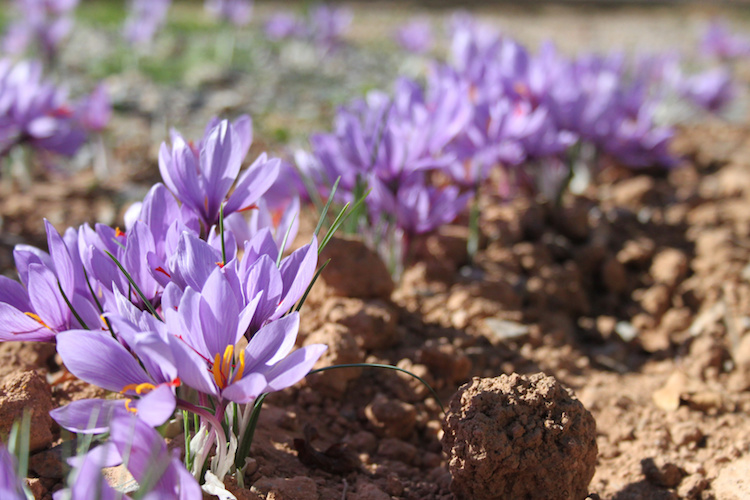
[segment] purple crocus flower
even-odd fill
[[[462,194],[456,186],[434,187],[426,185],[422,176],[416,176],[400,185],[395,195],[377,179],[370,179],[370,185],[372,192],[368,204],[371,210],[378,214],[387,214],[395,220],[397,226],[411,236],[432,231],[443,225],[453,221],[466,206],[473,193],[467,192]]]
[[[250,0],[205,0],[205,9],[215,17],[226,22],[229,22],[237,26],[246,26],[250,21],[254,3]]]
[[[182,294],[172,292],[170,284],[165,291],[163,307],[167,329],[172,335],[168,338],[179,376],[183,383],[220,401],[232,401],[243,404],[253,401],[261,393],[279,390],[292,385],[304,377],[325,349],[322,345],[308,346],[289,354],[297,334],[299,320],[297,313],[269,323],[253,335],[244,351],[239,353],[235,362],[235,346],[248,329],[261,297],[257,296],[247,305],[242,307],[242,300],[222,269],[214,269],[199,293],[188,286]]]
[[[700,49],[706,56],[717,58],[723,60],[730,60],[750,56],[750,39],[746,36],[731,33],[727,25],[719,19],[714,19],[708,26],[700,42]]]
[[[65,91],[42,79],[42,68],[40,63],[27,61],[12,64],[6,59],[0,59],[0,158],[16,145],[27,143],[36,148],[64,155],[72,156],[84,142],[86,136],[83,126],[75,119],[73,109],[69,102]]]
[[[132,0],[130,4],[130,10],[123,29],[123,35],[126,41],[132,45],[146,45],[150,43],[158,30],[162,27],[165,22],[168,11],[171,4],[171,0]]]
[[[22,17],[19,21],[11,25],[3,41],[3,47],[6,52],[13,54],[19,54],[25,51],[29,45],[36,43],[47,61],[53,61],[61,43],[72,30],[73,22],[71,11],[78,5],[78,0],[16,0],[15,4]]]
[[[279,159],[268,159],[264,153],[238,177],[241,164],[249,149],[252,139],[252,124],[249,117],[243,116],[231,124],[226,120],[217,123],[209,129],[196,147],[189,144],[177,133],[173,133],[171,151],[166,144],[162,144],[159,157],[160,172],[165,183],[180,201],[194,211],[202,221],[206,230],[218,222],[220,206],[224,203],[224,216],[252,209],[259,198],[275,182],[279,169]],[[231,195],[227,198],[230,189],[237,182]]]
[[[182,500],[192,500],[202,497],[200,486],[184,467],[179,457],[179,449],[169,451],[163,438],[150,426],[138,418],[124,415],[113,419],[108,427],[110,437],[108,442],[94,448],[82,457],[75,457],[69,460],[74,467],[73,481],[69,488],[56,492],[53,496],[55,500],[62,500],[70,498],[77,500],[114,500],[118,498],[131,498],[118,492],[109,485],[101,473],[102,468],[124,464],[139,485],[139,498],[153,499],[160,498],[170,498]]]
[[[715,68],[704,72],[685,77],[678,85],[678,91],[683,97],[696,104],[707,111],[715,112],[722,111],[734,97],[736,93],[736,88],[732,79],[731,73],[724,68]]]
[[[16,459],[8,451],[2,442],[0,442],[0,497],[4,499],[13,500],[26,500],[27,496],[24,492],[23,484],[22,480],[18,477]]]
[[[0,341],[16,340],[35,341],[53,341],[57,333],[73,328],[83,327],[72,313],[68,300],[87,326],[98,328],[101,322],[97,310],[88,297],[81,292],[84,286],[82,272],[73,265],[73,259],[64,240],[49,222],[45,221],[48,239],[49,253],[24,245],[17,246],[14,255],[21,283],[16,282],[6,277],[0,276],[0,335]]]
[[[423,53],[429,51],[432,47],[434,43],[431,24],[428,19],[414,19],[397,30],[395,34],[395,38],[397,42],[404,50],[415,53]]]

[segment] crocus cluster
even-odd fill
[[[265,30],[267,37],[272,40],[297,39],[314,43],[316,47],[325,52],[331,51],[340,45],[343,36],[348,30],[352,20],[352,12],[343,7],[337,7],[321,4],[311,8],[305,17],[300,17],[292,13],[280,11],[274,14],[266,21]]]
[[[732,33],[726,23],[718,19],[714,19],[707,27],[700,42],[700,48],[704,55],[726,61],[734,60],[750,56],[750,39],[740,34]]]
[[[245,463],[238,450],[248,451],[246,434],[255,400],[263,394],[288,387],[304,377],[325,349],[324,345],[310,345],[293,351],[299,324],[298,303],[310,285],[317,268],[318,245],[315,239],[284,257],[284,243],[295,237],[297,203],[290,204],[284,213],[271,213],[262,197],[278,176],[280,162],[263,154],[241,172],[241,166],[252,142],[252,122],[244,115],[234,122],[211,120],[201,140],[192,143],[173,130],[170,143],[162,143],[158,163],[164,183],[154,185],[142,202],[136,203],[127,212],[123,229],[100,225],[69,228],[61,235],[46,221],[49,252],[21,244],[13,250],[20,282],[0,276],[0,340],[53,341],[66,368],[78,378],[121,395],[119,399],[82,399],[51,413],[61,426],[77,433],[110,433],[112,445],[105,451],[96,449],[80,463],[80,476],[97,475],[100,468],[125,456],[124,447],[131,446],[129,467],[136,478],[147,473],[161,487],[174,491],[192,487],[163,447],[151,446],[150,429],[172,418],[177,408],[194,413],[200,422],[189,441],[186,461],[193,476],[215,490],[226,474]],[[149,452],[165,457],[158,475],[146,467]],[[213,450],[208,476],[201,474]],[[136,432],[140,437],[134,443],[125,433]]]
[[[156,34],[166,21],[168,11],[171,4],[171,0],[131,0],[129,6],[129,12],[124,24],[123,35],[126,41],[133,46],[141,46],[148,45],[153,39]]]
[[[36,61],[22,61],[14,64],[8,59],[0,59],[0,160],[14,148],[20,146],[28,146],[34,150],[71,156],[77,151],[84,142],[89,131],[99,131],[107,125],[111,112],[108,94],[101,85],[89,96],[76,103],[70,101],[65,90],[44,78],[42,64]]]
[[[78,3],[78,0],[14,0],[14,4],[20,16],[18,20],[10,25],[3,41],[3,51],[12,54],[20,54],[33,46],[38,49],[48,62],[54,61],[61,42],[68,36],[73,26],[73,20],[72,13]]]
[[[478,186],[486,182],[492,172],[499,172],[501,194],[509,194],[520,186],[548,192],[551,197],[559,194],[579,164],[592,169],[608,162],[634,168],[672,166],[677,162],[668,149],[674,133],[670,125],[659,120],[666,102],[676,98],[713,112],[722,109],[734,94],[730,74],[721,67],[697,74],[685,74],[676,55],[645,56],[632,62],[621,53],[585,54],[572,58],[559,53],[551,42],[543,45],[537,53],[467,16],[457,16],[452,24],[449,63],[434,62],[424,84],[400,77],[391,94],[375,91],[339,109],[332,132],[314,134],[311,139],[312,153],[298,155],[298,170],[325,195],[335,179],[340,178],[337,195],[341,201],[351,201],[369,189],[367,226],[379,240],[384,227],[394,227],[407,236],[430,231],[456,218]],[[421,36],[422,24],[412,24],[400,33],[404,43],[411,32]]]
[[[250,21],[254,3],[250,0],[206,0],[204,5],[206,10],[214,17],[221,20],[232,24],[239,27],[247,25]]]

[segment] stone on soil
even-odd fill
[[[313,290],[318,293],[316,289],[320,290],[327,295],[343,297],[368,298],[380,298],[388,300],[394,288],[394,283],[385,265],[376,253],[370,249],[361,241],[355,238],[345,237],[333,237],[321,253],[319,261],[324,262],[331,258],[331,264],[322,272],[319,280]]]
[[[443,426],[443,450],[447,454],[452,477],[451,490],[457,498],[474,500],[532,498],[575,500],[586,497],[588,484],[593,476],[597,458],[596,425],[592,416],[575,397],[572,391],[562,386],[555,378],[540,373],[528,376],[514,374],[491,378],[476,378],[461,387],[451,400]]]
[[[49,447],[53,440],[52,429],[54,422],[48,412],[52,410],[51,389],[44,376],[34,371],[17,371],[6,376],[0,385],[0,436],[5,441],[14,422],[21,419],[25,410],[31,413],[30,451],[34,452]]]

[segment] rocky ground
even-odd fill
[[[553,499],[556,492],[571,491],[572,498],[653,499],[690,498],[750,498],[750,264],[750,135],[745,108],[737,108],[734,122],[708,119],[682,127],[675,145],[686,161],[670,172],[642,172],[609,167],[580,195],[564,197],[561,208],[523,195],[507,203],[488,193],[482,198],[482,249],[471,263],[466,252],[466,229],[450,225],[418,242],[415,261],[394,284],[381,260],[352,236],[334,239],[322,257],[333,259],[303,310],[301,343],[328,343],[321,365],[361,362],[394,364],[418,374],[433,386],[451,416],[446,423],[440,405],[424,386],[401,372],[355,368],[314,375],[295,388],[270,396],[262,413],[245,481],[251,488],[235,491],[239,499],[452,499],[450,466],[466,498],[490,498],[488,491]],[[230,72],[171,87],[134,75],[110,77],[118,91],[119,111],[107,138],[112,174],[102,180],[86,169],[63,179],[44,175],[30,184],[3,182],[1,199],[0,268],[12,276],[12,246],[17,243],[43,244],[41,217],[48,217],[59,229],[94,219],[117,226],[124,208],[158,178],[156,150],[168,123],[196,136],[212,113],[254,111],[259,136],[251,153],[293,142],[327,119],[335,102],[357,94],[367,76],[346,71],[348,62],[376,67],[395,58],[391,51],[374,49],[366,54],[348,49],[330,63],[303,97],[284,94],[284,72],[263,82],[276,82],[266,98],[258,95],[259,83]],[[0,344],[0,434],[27,407],[34,408],[30,483],[37,498],[48,498],[60,482],[61,433],[46,414],[49,409],[100,392],[77,380],[63,380],[52,346],[5,343]],[[697,26],[710,12],[695,7],[611,10],[547,7],[532,13],[514,10],[490,13],[492,18],[532,45],[554,27],[557,41],[566,49],[613,44],[685,47],[695,36],[684,25]],[[473,470],[454,459],[471,436],[484,433],[508,436],[501,456],[489,456]],[[354,11],[363,29],[355,29],[350,43],[368,47],[388,30],[386,10],[363,6]],[[546,429],[560,429],[584,445],[573,452],[531,424],[519,426],[509,413],[547,417]],[[522,483],[538,486],[523,493],[507,474],[521,463],[530,475]],[[483,387],[493,388],[497,404],[473,397]],[[559,470],[593,478],[588,485],[574,484]],[[596,456],[585,439],[594,432],[585,407],[595,422]],[[458,417],[471,419],[472,433],[455,426]],[[473,378],[523,374],[482,383]],[[329,82],[342,82],[333,96]],[[538,401],[554,401],[543,412]],[[293,130],[290,139],[278,131]]]

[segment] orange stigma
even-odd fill
[[[25,312],[24,314],[30,317],[39,323],[43,326],[49,329],[51,329],[37,314],[30,312]]]

